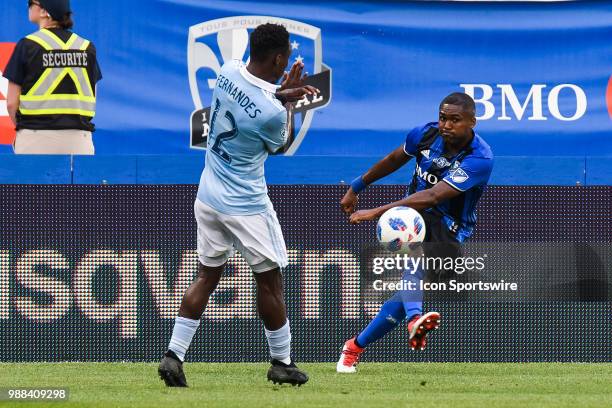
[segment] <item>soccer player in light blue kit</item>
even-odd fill
[[[291,52],[288,31],[281,25],[265,24],[255,28],[250,37],[250,61],[247,66],[241,61],[230,61],[222,67],[214,89],[211,110],[211,126],[206,155],[206,161],[195,204],[195,214],[197,222],[198,276],[184,294],[168,349],[157,370],[167,386],[188,386],[182,367],[187,350],[200,323],[200,319],[210,296],[218,284],[228,259],[236,248],[254,271],[257,290],[257,310],[264,324],[272,362],[267,378],[275,383],[306,384],[308,376],[296,367],[290,356],[291,335],[283,297],[281,268],[287,266],[287,253],[281,229],[268,195],[264,172],[264,163],[269,154],[285,151],[292,142],[292,103],[309,94],[316,94],[318,90],[304,84],[303,63],[296,62],[289,73],[285,72]],[[283,77],[281,86],[274,85]]]

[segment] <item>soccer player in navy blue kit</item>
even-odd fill
[[[426,256],[457,257],[461,255],[460,244],[471,236],[476,220],[475,209],[489,179],[493,165],[493,155],[489,146],[473,129],[476,124],[474,99],[464,93],[453,93],[442,100],[439,109],[439,120],[414,129],[408,134],[404,143],[372,167],[368,172],[354,180],[341,202],[342,209],[350,216],[350,222],[354,224],[377,219],[389,209],[400,206],[407,206],[419,211],[425,220],[426,234],[424,242],[443,244],[424,248]],[[354,373],[361,354],[368,345],[381,338],[396,327],[403,321],[407,319],[411,348],[423,350],[427,342],[427,333],[439,326],[440,316],[437,312],[422,313],[422,294],[407,296],[400,291],[384,304],[375,319],[359,334],[345,342],[336,370],[342,373]],[[403,199],[377,208],[355,211],[359,193],[369,185],[399,169],[414,157],[417,163],[407,196]],[[431,280],[431,275],[438,271],[404,271],[404,280]],[[448,278],[438,275],[437,279]]]

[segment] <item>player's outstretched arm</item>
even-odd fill
[[[393,151],[368,170],[361,178],[362,182],[366,185],[371,184],[379,180],[396,171],[408,162],[411,157],[406,154],[403,145]],[[341,202],[342,209],[345,213],[350,214],[354,212],[358,199],[358,194],[352,186],[347,192]]]
[[[440,182],[433,187],[429,189],[417,192],[403,199],[377,208],[358,211],[351,215],[350,220],[351,224],[358,224],[362,222],[377,219],[389,209],[400,206],[406,206],[418,210],[434,207],[441,202],[451,199],[461,194],[461,191],[457,190],[445,182]]]
[[[404,150],[404,144],[400,146],[370,168],[363,176],[363,181],[367,184],[371,184],[379,180],[396,171],[404,165],[410,160],[411,156],[407,155]]]

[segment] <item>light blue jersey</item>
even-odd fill
[[[271,207],[264,175],[264,163],[270,152],[274,152],[286,144],[287,111],[274,96],[278,86],[267,82],[249,73],[243,62],[236,60],[226,63],[221,69],[213,94],[211,110],[211,128],[208,140],[205,167],[201,177],[197,198],[219,212],[230,215],[249,215],[262,213]]]

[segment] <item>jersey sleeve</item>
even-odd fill
[[[407,155],[412,156],[416,156],[418,152],[417,148],[420,142],[425,134],[436,122],[432,122],[420,127],[416,127],[409,132],[406,138],[404,145],[404,151]]]
[[[283,109],[262,126],[260,134],[268,151],[274,153],[286,144],[288,136],[287,131],[287,111]]]
[[[102,80],[103,76],[102,75],[101,69],[97,61],[94,69],[94,82],[97,83]]]
[[[26,43],[24,39],[23,39],[18,42],[8,63],[2,75],[4,77],[13,83],[22,86],[25,79],[26,71]]]
[[[90,68],[90,72],[92,83],[95,84],[102,80],[102,74],[101,69],[99,63],[97,59],[97,51],[94,44],[90,43],[88,50],[89,58],[96,63]]]
[[[466,191],[474,187],[486,185],[487,184],[491,174],[493,166],[493,160],[489,158],[472,157],[468,157],[462,161],[461,164],[457,169],[449,171],[447,175],[443,180],[454,188],[462,192]]]

